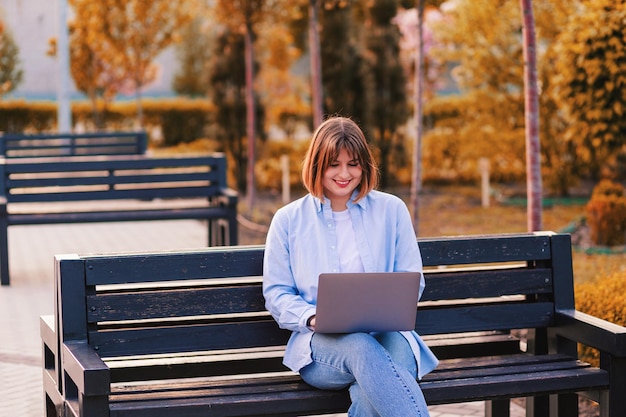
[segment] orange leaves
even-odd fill
[[[597,279],[593,281],[577,284],[575,288],[576,308],[581,311],[622,326],[626,325],[626,271],[622,270],[616,271],[599,271]],[[593,364],[599,364],[599,352],[585,346],[581,346],[580,350],[582,359]]]
[[[626,8],[623,2],[616,2],[612,0],[590,0],[583,3],[578,12],[572,15],[554,43],[552,52],[555,76],[549,93],[560,108],[568,127],[566,134],[577,144],[580,155],[585,157],[584,162],[595,168],[596,172],[610,154],[620,148],[626,134],[626,120],[623,115],[626,104],[626,50]]]
[[[173,2],[166,0],[103,0],[96,2],[88,0],[71,0],[77,16],[75,23],[80,27],[79,40],[93,52],[95,59],[116,76],[109,78],[132,83],[135,88],[140,88],[153,80],[156,72],[152,62],[164,49],[173,43],[182,27],[191,21],[197,6],[196,1]]]

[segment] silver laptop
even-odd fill
[[[320,274],[319,279],[315,326],[315,331],[321,333],[340,333],[411,330],[415,329],[416,314],[419,292],[420,272],[388,272],[386,273],[326,273]]]

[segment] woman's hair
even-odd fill
[[[349,155],[358,161],[362,169],[361,183],[357,187],[359,191],[356,201],[361,199],[378,185],[378,168],[362,131],[356,123],[349,118],[341,117],[332,117],[322,123],[315,132],[304,159],[302,173],[303,184],[311,194],[324,201],[324,194],[322,182],[324,173],[331,164],[336,161],[341,150],[345,149]]]

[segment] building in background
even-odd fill
[[[22,82],[6,99],[21,98],[28,100],[56,100],[58,73],[56,58],[48,56],[49,39],[56,37],[58,17],[58,0],[0,0],[0,15],[7,28],[11,31],[18,47],[21,64],[24,74]],[[174,48],[169,48],[156,60],[159,70],[157,78],[153,83],[145,87],[142,93],[145,97],[171,96],[173,92],[171,88],[171,81],[176,70],[176,56]],[[85,98],[72,84],[72,98],[77,99]],[[124,98],[121,94],[118,98]]]

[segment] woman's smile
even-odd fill
[[[336,184],[341,187],[344,187],[349,185],[351,180],[335,180]]]
[[[362,167],[358,160],[346,150],[342,149],[339,153],[335,161],[330,164],[324,173],[322,183],[324,190],[325,197],[331,201],[331,206],[334,211],[342,211],[347,209],[347,203],[351,196],[353,191],[359,186],[362,176]]]

